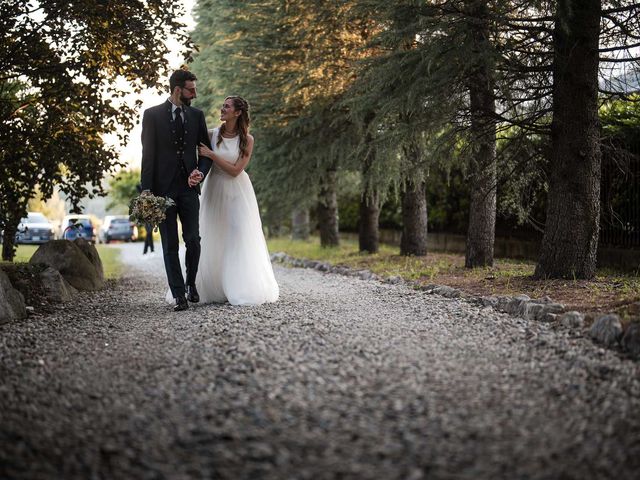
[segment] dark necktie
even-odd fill
[[[175,110],[175,118],[176,134],[177,140],[181,143],[184,137],[184,127],[182,118],[181,114],[182,110],[179,106]]]

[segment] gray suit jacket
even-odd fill
[[[141,188],[159,196],[165,196],[169,190],[181,160],[178,152],[183,151],[182,160],[188,174],[197,168],[206,176],[211,167],[212,161],[205,157],[198,157],[197,148],[200,142],[211,148],[204,115],[201,110],[191,107],[184,107],[184,138],[182,145],[178,145],[172,112],[172,104],[167,100],[162,104],[146,109],[143,115],[142,130],[142,159]],[[199,186],[195,188],[199,191]]]

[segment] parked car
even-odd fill
[[[48,242],[50,240],[55,239],[55,230],[53,225],[44,214],[37,212],[28,212],[27,217],[22,218],[15,237],[15,244],[40,244]]]
[[[128,242],[137,240],[138,232],[137,226],[130,221],[128,216],[124,215],[109,215],[104,218],[103,223],[99,231],[98,236],[98,241],[109,244],[113,239]]]
[[[61,225],[62,231],[62,239],[73,240],[77,238],[83,238],[91,243],[95,243],[96,239],[96,230],[90,215],[74,214],[65,216]]]

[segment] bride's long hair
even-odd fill
[[[244,99],[242,97],[233,95],[225,98],[225,100],[232,100],[235,111],[241,111],[241,115],[237,117],[236,124],[240,138],[239,142],[240,158],[246,155],[248,143],[248,136],[250,121],[250,107],[248,102]],[[216,146],[219,146],[222,141],[222,137],[226,129],[226,122],[220,126],[216,142]]]

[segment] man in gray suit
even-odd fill
[[[197,157],[197,147],[201,142],[211,147],[203,112],[190,106],[192,99],[196,98],[196,75],[186,70],[177,70],[171,76],[169,81],[171,94],[167,102],[145,110],[142,125],[142,161],[141,186],[143,191],[172,198],[177,204],[166,211],[166,220],[159,225],[162,243],[165,268],[170,289],[175,300],[174,310],[179,311],[188,309],[188,302],[199,302],[199,297],[195,284],[200,253],[199,214],[199,184],[211,167],[211,160],[205,157]],[[183,276],[178,254],[179,245],[177,221],[179,216],[182,226],[183,237],[186,247],[186,281]]]

